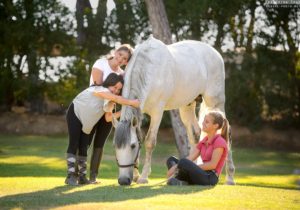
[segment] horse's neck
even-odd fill
[[[144,102],[146,98],[147,87],[146,86],[144,76],[139,72],[133,70],[135,69],[130,69],[130,71],[126,73],[125,80],[125,84],[123,88],[123,97],[130,99],[138,99],[140,102],[140,108],[142,109]],[[138,118],[140,118],[141,113],[137,112],[133,107],[128,106],[124,106],[122,107],[121,116],[121,120],[130,120],[135,116]]]
[[[145,64],[142,59],[138,58],[138,60],[133,61],[135,62],[130,69],[126,69],[125,82],[123,89],[123,97],[131,99],[137,99],[141,102],[140,108],[143,109],[144,103],[146,99],[149,92],[150,84],[152,77],[152,73],[150,68],[144,68]]]
[[[140,110],[142,111],[145,103],[147,99],[152,84],[152,80],[156,79],[154,75],[155,71],[159,70],[159,65],[160,56],[164,54],[167,50],[166,46],[162,43],[158,42],[158,40],[150,40],[149,42],[139,48],[135,51],[135,55],[132,61],[131,60],[132,64],[127,67],[130,67],[126,69],[125,78],[125,84],[123,88],[123,96],[130,99],[138,99],[140,102]],[[121,118],[127,119],[131,119],[135,114],[130,107],[125,107],[122,109]],[[142,114],[138,114],[137,113],[138,117]],[[155,50],[156,52],[150,51]]]

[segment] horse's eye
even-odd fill
[[[131,144],[131,149],[133,149],[137,146],[135,144]]]

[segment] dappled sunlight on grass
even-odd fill
[[[44,166],[61,168],[64,163],[65,165],[65,160],[63,160],[60,158],[46,158],[38,156],[10,156],[8,157],[4,157],[0,159],[0,163],[13,164],[27,164],[31,163],[44,165]]]
[[[269,187],[277,187],[295,189],[295,188],[297,177],[298,176],[290,174],[292,175],[287,175],[281,176],[277,175],[273,176],[264,175],[266,176],[236,176],[238,177],[237,182],[237,184],[250,185],[260,186]]]

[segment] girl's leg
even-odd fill
[[[68,147],[67,149],[67,153],[76,155],[79,145],[80,137],[81,135],[82,125],[78,118],[77,117],[74,112],[74,106],[72,102],[67,111],[66,119],[68,127],[69,141]]]
[[[175,174],[170,178],[169,177],[167,184],[170,185],[185,185],[189,184],[187,183],[188,177],[185,173],[186,172],[181,171],[180,175],[178,170],[177,172],[173,173]],[[169,169],[175,165],[178,164],[179,160],[176,157],[172,156],[168,158],[166,162],[167,168]]]
[[[166,162],[167,168],[169,169],[173,166],[177,164],[179,160],[175,157],[173,156],[172,156],[168,158]]]
[[[96,179],[102,158],[103,154],[103,148],[107,138],[109,135],[111,131],[112,127],[112,123],[110,122],[106,122],[105,117],[104,115],[98,122],[95,126],[94,145],[92,154],[91,158],[90,167],[90,182],[93,183],[97,183]]]
[[[105,116],[103,116],[98,122],[95,127],[95,133],[94,144],[94,148],[103,148],[106,141],[112,129],[112,123],[105,120]]]
[[[80,122],[76,116],[74,112],[74,107],[73,102],[69,107],[67,111],[66,119],[67,121],[69,136],[69,144],[67,150],[67,158],[66,156],[67,162],[67,177],[65,181],[66,184],[73,185],[77,185],[77,181],[76,164],[76,154],[78,147],[80,139],[80,135],[82,127],[81,123]]]
[[[186,177],[187,177],[188,180],[187,180],[190,184],[203,185],[213,185],[217,184],[218,180],[218,177],[211,171],[205,171],[203,170],[193,162],[185,158],[182,158],[178,163],[178,170],[179,168],[178,178],[180,179],[181,176]]]
[[[78,183],[81,184],[88,184],[90,183],[88,179],[86,178],[87,170],[87,152],[89,141],[90,136],[89,135],[82,132],[81,131],[81,136],[79,144],[78,156],[77,163],[78,161],[78,166],[79,172],[78,170],[79,178]]]

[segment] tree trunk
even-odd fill
[[[254,31],[255,16],[256,2],[257,1],[253,0],[250,3],[250,13],[251,17],[249,26],[247,34],[247,38],[246,51],[248,53],[252,53],[253,49],[252,50],[252,46]]]
[[[96,18],[96,28],[94,29],[96,32],[96,34],[95,34],[97,38],[96,43],[97,43],[97,47],[101,47],[104,48],[104,45],[102,43],[102,37],[104,33],[104,25],[105,19],[107,15],[107,0],[99,0],[98,3]]]
[[[29,1],[24,1],[24,7],[26,12],[26,16],[25,20],[27,25],[27,30],[30,28],[31,33],[26,35],[27,37],[28,44],[26,46],[26,51],[28,70],[28,86],[29,90],[28,92],[28,96],[27,96],[30,103],[30,111],[33,112],[42,113],[43,111],[43,100],[44,100],[42,84],[41,80],[39,78],[40,63],[38,54],[37,53],[37,44],[36,40],[37,38],[36,34],[36,30],[34,26],[34,5],[32,0],[27,0]]]
[[[87,8],[91,10],[92,10],[92,8],[89,0],[77,0],[76,5],[76,12],[77,30],[78,35],[77,38],[77,43],[79,46],[83,46],[85,42],[87,37],[86,32],[84,25],[84,21],[85,9]]]
[[[163,1],[161,0],[145,0],[146,4],[149,18],[152,29],[153,36],[158,39],[162,41],[166,44],[172,44],[172,38],[171,31],[169,25],[168,20]],[[186,131],[180,118],[179,111],[177,110],[171,110],[170,113],[173,129],[175,136],[176,143],[179,153],[179,157],[186,157],[189,153],[189,144]]]

